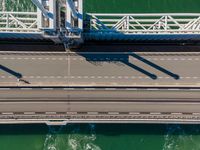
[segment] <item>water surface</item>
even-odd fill
[[[0,149],[3,150],[57,150],[131,150],[196,150],[200,149],[200,125],[152,125],[136,124],[134,125],[126,124],[70,124],[70,125],[59,127],[50,127],[43,125],[0,125]]]

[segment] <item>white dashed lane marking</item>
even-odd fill
[[[68,60],[68,58],[48,58],[44,57],[46,58],[36,57],[29,57],[31,58],[27,57],[4,57],[0,59],[5,60],[40,60],[45,61],[45,60],[62,61]],[[155,61],[200,61],[200,58],[146,58],[144,59]],[[127,59],[125,58],[119,58],[121,57],[113,58],[109,58],[111,57],[105,58],[100,58],[102,57],[96,58],[94,56],[94,58],[87,60],[90,61],[122,61]],[[76,61],[86,61],[86,58],[73,58],[72,56],[71,60]],[[132,58],[133,60],[137,60],[138,59]]]
[[[35,79],[33,78],[38,79],[151,79],[150,77],[144,76],[23,76],[24,79]],[[180,79],[200,79],[200,77],[191,77],[187,76],[189,77],[180,77]],[[17,77],[13,76],[0,76],[0,78],[4,78],[3,79],[7,78],[11,78],[15,79]],[[159,76],[158,79],[169,79],[172,77],[165,77]]]

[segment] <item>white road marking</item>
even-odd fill
[[[72,56],[68,56],[68,58],[64,57],[56,57],[58,58],[54,57],[53,58],[49,57],[4,57],[0,59],[7,60],[45,60],[62,61],[69,60],[70,57],[72,59],[70,60],[77,61],[86,61],[86,59],[81,57],[74,58],[77,56],[74,57]],[[145,58],[150,61],[152,60],[155,61],[200,61],[200,58],[195,57],[193,58],[166,58],[170,56],[168,56],[160,58],[155,58],[157,57],[152,58],[149,56],[147,56],[151,58]],[[90,60],[93,61],[122,61],[126,59],[118,57],[110,58],[98,58],[100,57],[96,58],[94,57]],[[136,60],[138,59],[132,58],[132,60]]]
[[[53,90],[53,88],[42,88],[42,90]]]
[[[117,79],[115,78],[120,79],[151,79],[150,77],[146,76],[23,76],[23,78],[30,79],[61,79],[74,78],[83,79],[81,78],[86,79],[103,79],[101,78],[106,79]],[[200,78],[200,77],[195,76],[193,77],[187,76],[185,77],[180,77],[180,79],[196,79],[196,80]],[[164,76],[166,77],[162,76],[160,76],[157,78],[161,80],[161,79],[165,80],[163,79],[169,79],[173,77]],[[7,79],[5,78],[9,78],[11,79],[16,77],[12,76],[0,76],[0,78]]]
[[[33,112],[24,112],[24,115],[35,115],[37,113]]]
[[[0,90],[11,90],[11,88],[0,88]]]
[[[32,90],[32,88],[20,88],[20,90]]]
[[[56,112],[45,112],[46,115],[56,115]]]
[[[15,113],[11,112],[2,112],[2,115],[13,115]]]

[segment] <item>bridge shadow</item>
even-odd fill
[[[135,70],[145,75],[154,80],[155,80],[158,78],[157,75],[137,65],[132,62],[130,62],[129,58],[130,56],[134,58],[139,61],[140,61],[149,66],[157,70],[162,72],[175,79],[176,80],[180,79],[180,76],[165,68],[156,64],[133,52],[132,53],[124,54],[94,54],[76,53],[79,55],[84,57],[88,62],[95,63],[104,62],[111,63],[115,63],[119,62],[120,63],[126,65]]]
[[[164,135],[168,134],[173,135],[181,135],[187,133],[187,135],[200,135],[200,126],[196,124],[175,124],[177,125],[171,124],[166,124],[168,125],[160,124],[127,124],[123,123],[125,124],[91,124],[95,126],[94,130],[90,124],[69,124],[63,127],[61,131],[57,133],[52,133],[50,127],[43,124],[30,124],[24,125],[26,124],[10,125],[5,125],[1,124],[0,127],[0,134],[1,136],[12,135],[44,135],[48,134],[53,135],[78,135],[76,134],[83,135],[91,135],[91,129],[96,132],[95,133],[95,134],[109,136],[132,135],[132,136],[137,135],[135,136],[142,135]],[[60,128],[59,126],[57,127],[53,127],[56,128]]]
[[[176,74],[175,74],[172,72],[166,69],[165,68],[158,65],[148,60],[143,57],[142,57],[139,55],[133,52],[131,52],[133,53],[129,55],[140,61],[158,70],[172,77],[176,80],[180,79],[180,76]]]
[[[0,66],[0,70],[1,70],[19,79],[21,79],[23,77],[22,74],[19,73],[13,70],[12,70],[5,66],[1,65]]]
[[[30,84],[31,83],[23,79],[23,75],[22,74],[15,71],[5,66],[1,65],[0,66],[0,70],[1,70],[17,78],[19,82],[22,82],[26,84]]]

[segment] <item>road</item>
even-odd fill
[[[119,52],[113,53],[87,52],[89,53],[81,52],[74,53],[60,52],[56,53],[48,52],[7,52],[0,52],[0,88],[0,123],[10,120],[18,122],[20,120],[27,120],[37,122],[39,118],[44,117],[39,121],[59,120],[61,117],[61,121],[68,121],[91,122],[99,121],[112,123],[121,121],[122,122],[137,122],[142,123],[146,121],[148,123],[162,122],[167,123],[171,122],[180,123],[185,122],[189,123],[194,122],[199,122],[200,118],[200,96],[199,92],[200,84],[200,52],[158,52],[136,52]],[[62,114],[63,116],[57,116]]]
[[[37,88],[24,88],[18,89],[1,88],[0,93],[1,96],[0,101],[0,123],[44,123],[56,125],[71,123],[138,123],[199,123],[200,117],[200,89],[158,89],[154,88],[146,90],[138,88],[136,89],[88,89],[73,89],[61,88],[57,89]]]
[[[150,112],[163,113],[167,112],[180,113],[200,113],[200,94],[200,90],[194,89],[183,90],[155,89],[144,90],[136,89],[106,89],[53,89],[1,89],[0,92],[1,95],[0,100],[0,111],[3,112],[69,112],[129,112]]]
[[[189,52],[183,53],[168,52],[156,53],[135,53],[131,52],[123,53],[122,52],[116,53],[58,53],[51,53],[10,53],[0,52],[0,64],[10,70],[1,69],[0,74],[0,86],[40,86],[112,86],[123,86],[127,87],[136,86],[200,86],[200,70],[198,69],[200,65],[200,52],[190,53]],[[20,74],[26,82],[17,82],[17,78],[16,73]]]

